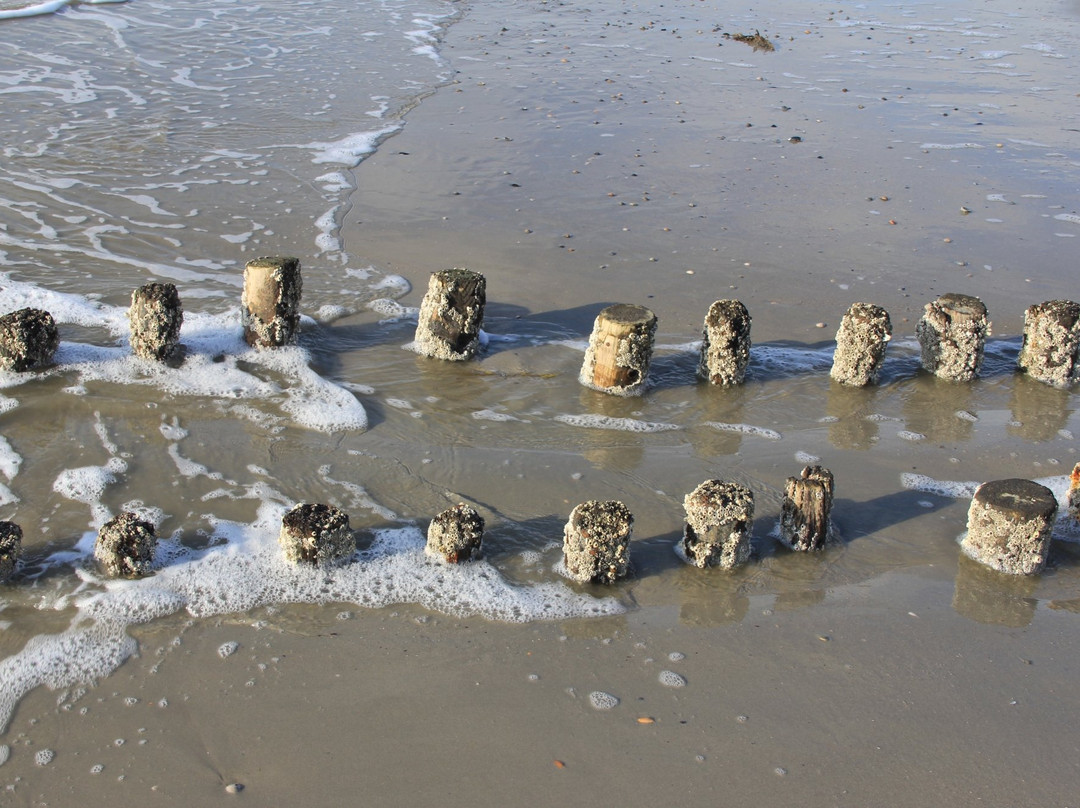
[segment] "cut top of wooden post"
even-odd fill
[[[647,308],[632,304],[616,304],[603,309],[597,316],[579,379],[586,386],[604,392],[625,396],[638,395],[643,391],[651,357],[657,321],[655,314]]]
[[[299,258],[286,256],[272,256],[253,259],[246,264],[242,297],[242,318],[245,328],[245,339],[249,345],[274,346],[286,345],[294,341],[299,325],[299,308],[302,291],[302,281]]]

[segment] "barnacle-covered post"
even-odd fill
[[[156,531],[153,524],[140,518],[134,513],[124,511],[103,525],[97,536],[93,556],[108,576],[131,578],[144,576],[152,570],[157,541]]]
[[[1018,368],[1037,380],[1056,387],[1065,388],[1075,383],[1080,375],[1080,304],[1066,300],[1054,300],[1031,306],[1026,310],[1023,341],[1018,360]]]
[[[646,307],[630,304],[616,304],[603,309],[596,318],[579,377],[581,384],[598,391],[621,396],[639,395],[644,391],[652,354],[657,322],[655,314]]]
[[[43,309],[23,308],[0,317],[0,369],[21,372],[30,370],[51,364],[59,345],[58,331],[52,315]]]
[[[299,308],[302,290],[302,282],[300,261],[296,257],[280,256],[256,258],[245,265],[244,284],[242,295],[241,318],[244,329],[244,338],[248,345],[263,347],[279,347],[295,342],[299,328]]]
[[[836,347],[830,375],[833,379],[845,385],[861,387],[877,383],[884,360],[887,344],[892,334],[891,320],[887,311],[881,306],[859,302],[853,304],[844,315],[836,335]]]
[[[7,581],[12,577],[22,552],[22,541],[23,533],[21,528],[18,524],[8,521],[0,521],[0,583]]]
[[[159,361],[168,360],[176,352],[183,320],[183,309],[176,286],[171,283],[149,283],[132,291],[131,305],[128,311],[131,347],[136,356]]]
[[[960,545],[968,556],[1000,572],[1029,575],[1039,573],[1045,567],[1052,530],[1057,511],[1057,502],[1052,490],[1030,480],[1014,478],[985,482],[976,490],[969,508],[967,531]]]
[[[749,557],[751,549],[751,534],[754,511],[754,500],[751,490],[737,483],[713,479],[702,483],[683,499],[686,516],[683,537],[683,550],[687,562],[701,568],[715,566],[729,569],[744,563]]]
[[[800,551],[819,550],[825,545],[831,535],[831,513],[834,491],[834,479],[831,471],[821,466],[805,466],[799,477],[789,477],[786,482],[785,493],[781,508],[780,540],[791,549]]]
[[[466,360],[474,357],[481,347],[481,333],[486,302],[486,279],[482,274],[463,268],[453,268],[432,273],[427,291],[421,304],[415,338],[416,351],[430,357],[454,361]]]
[[[563,547],[565,568],[570,578],[583,583],[590,582],[610,584],[625,576],[629,569],[629,544],[633,523],[633,516],[624,504],[618,501],[587,501],[574,508],[565,526]]]
[[[278,540],[286,559],[293,564],[307,564],[326,567],[348,560],[356,551],[355,538],[350,528],[348,515],[336,507],[323,504],[304,503],[295,506],[283,516]]]
[[[925,306],[925,313],[916,326],[916,334],[921,346],[921,363],[924,369],[943,379],[961,382],[970,381],[978,376],[982,366],[986,338],[989,333],[989,322],[986,307],[978,297],[948,292]]]
[[[726,299],[715,301],[710,307],[704,321],[702,342],[697,373],[700,378],[719,386],[731,386],[743,383],[750,356],[752,319],[745,305],[737,300]]]
[[[470,560],[480,552],[485,523],[477,511],[461,502],[455,506],[445,510],[433,518],[428,528],[425,552],[453,564],[462,563]]]

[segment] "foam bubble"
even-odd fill
[[[34,756],[35,764],[39,766],[46,766],[52,762],[55,756],[54,751],[46,748],[37,751]]]
[[[897,431],[897,436],[902,439],[913,442],[921,441],[926,439],[926,435],[917,432],[905,430]]]
[[[974,482],[940,481],[925,475],[904,472],[901,476],[901,484],[905,489],[935,494],[945,497],[960,499],[968,499],[972,497],[980,482]]]
[[[807,465],[814,465],[819,463],[821,459],[820,457],[803,451],[797,451],[795,454],[796,461]]]
[[[506,413],[501,413],[488,409],[476,411],[471,413],[472,417],[477,420],[481,420],[499,422],[521,421],[522,420]]]
[[[6,744],[2,744],[0,747],[0,766],[2,766],[6,763],[9,758],[10,754],[10,747]]]
[[[574,415],[570,414],[562,414],[554,417],[555,421],[569,425],[587,428],[643,433],[651,433],[676,430],[682,428],[675,424],[656,422],[647,422],[634,419],[587,414]]]
[[[610,710],[616,707],[620,702],[619,698],[609,693],[602,691],[592,691],[589,695],[589,700],[591,705],[594,709],[603,711]]]
[[[771,429],[744,424],[739,424],[716,422],[705,422],[705,425],[721,431],[734,432],[761,437],[770,440],[779,440],[783,437],[781,433]]]
[[[658,679],[661,684],[667,687],[679,688],[687,686],[687,681],[684,677],[677,673],[669,670],[665,670],[660,672]]]
[[[0,435],[0,471],[9,481],[17,475],[22,462],[22,457],[15,452],[6,438]]]
[[[681,661],[685,659],[685,654],[678,652],[671,652],[668,656],[668,660],[675,662]]]
[[[232,656],[239,648],[239,643],[235,641],[228,641],[219,646],[217,652],[220,658],[225,658]]]

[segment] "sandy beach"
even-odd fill
[[[518,0],[454,5],[431,28],[439,88],[368,124],[376,147],[349,166],[310,164],[370,100],[335,78],[333,135],[283,89],[281,119],[271,126],[237,100],[224,167],[258,168],[263,186],[192,186],[186,231],[126,190],[158,229],[115,241],[138,242],[126,263],[102,248],[72,255],[89,270],[52,279],[34,262],[63,253],[42,233],[53,219],[11,203],[1,242],[5,299],[64,303],[58,369],[4,384],[0,417],[11,496],[0,516],[24,524],[28,557],[21,574],[0,588],[0,708],[12,714],[0,741],[3,805],[186,805],[234,801],[254,805],[600,805],[1071,806],[1080,790],[1080,738],[1075,729],[1080,553],[1075,526],[1060,520],[1045,573],[1005,577],[963,556],[958,545],[974,483],[1013,476],[1043,481],[1062,498],[1076,457],[1075,395],[1014,373],[1026,306],[1074,293],[1080,19],[1076,5],[1045,0],[1018,10],[985,0],[851,7],[786,1],[755,11],[712,1],[642,3]],[[231,314],[242,262],[262,252],[297,254],[305,266],[305,321],[299,347],[278,361],[243,352]],[[183,389],[178,377],[131,366],[114,322],[136,277],[176,279],[194,327],[187,364],[211,380]],[[437,363],[407,350],[430,272],[458,265],[486,275],[488,348],[471,363]],[[648,305],[660,320],[650,388],[642,398],[611,398],[577,384],[584,348],[596,313],[616,301]],[[743,482],[756,497],[752,560],[735,571],[695,569],[677,557],[685,494],[709,477]],[[611,587],[572,584],[558,573],[563,525],[574,504],[618,498],[635,513],[631,577]],[[957,385],[921,372],[915,327],[926,303],[949,291],[980,296],[994,322],[980,379]],[[348,510],[361,550],[351,569],[294,577],[277,567],[275,518],[298,501],[330,502]],[[103,516],[128,506],[153,511],[173,560],[144,582],[105,583],[86,567],[86,543]],[[786,478],[817,462],[835,473],[837,541],[820,553],[790,553],[774,537]],[[856,300],[885,306],[895,327],[880,385],[853,391],[828,380],[837,325]],[[753,351],[745,385],[721,391],[696,381],[697,344],[710,302],[737,297],[753,314]],[[462,572],[424,559],[417,543],[434,513],[467,501],[488,521],[483,561]],[[233,206],[263,223],[227,244],[206,226]],[[172,100],[160,141],[211,138]],[[43,26],[121,12],[78,5]],[[761,52],[730,37],[760,31],[775,47]],[[75,467],[99,469],[100,488],[73,484]],[[134,38],[142,0],[121,5]],[[240,157],[244,130],[266,144]],[[209,70],[172,84],[223,82]],[[324,75],[345,57],[327,47]],[[274,149],[300,143],[295,164]]]

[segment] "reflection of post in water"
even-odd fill
[[[874,401],[879,388],[875,387],[858,388],[836,383],[830,383],[828,392],[826,406],[826,414],[831,420],[829,424],[829,441],[835,448],[865,450],[870,449],[879,434],[878,422],[869,418],[874,412]]]
[[[705,571],[687,567],[678,580],[678,587],[681,600],[679,618],[681,625],[708,627],[741,623],[749,613],[750,599],[744,591],[748,583],[745,573],[714,568]]]
[[[1048,441],[1057,438],[1060,430],[1064,429],[1072,412],[1069,407],[1070,391],[1042,383],[1028,376],[1018,374],[1013,379],[1010,407],[1012,421],[1007,428],[1009,433],[1030,441]]]
[[[1030,624],[1036,611],[1037,601],[1033,596],[1039,579],[1028,576],[1007,575],[988,568],[960,553],[952,604],[955,611],[962,616],[979,623],[1015,627],[1023,627]]]
[[[638,468],[644,460],[644,440],[643,433],[620,429],[582,428],[574,427],[575,431],[579,431],[583,457],[598,470],[623,471]],[[641,414],[637,409],[642,406],[642,399],[606,395],[583,387],[580,399],[582,409],[594,416],[608,418],[641,420]]]
[[[701,415],[698,421],[703,424],[711,422],[737,425],[745,422],[745,406],[747,398],[752,389],[742,385],[723,388],[711,385],[702,385],[697,388],[698,400],[701,405]],[[741,450],[743,432],[717,429],[713,427],[702,426],[696,430],[692,448],[697,456],[706,459],[734,454]]]
[[[974,415],[971,411],[974,392],[971,385],[957,384],[928,375],[923,375],[911,380],[910,394],[903,401],[902,410],[907,430],[925,435],[930,440],[944,442],[965,442],[971,440],[974,430]]]

